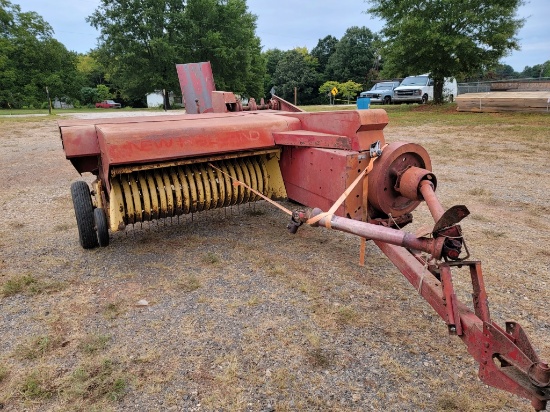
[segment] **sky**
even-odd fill
[[[290,50],[296,47],[306,47],[309,51],[317,45],[318,40],[330,35],[340,39],[348,28],[354,26],[365,26],[377,33],[383,26],[383,22],[364,13],[369,5],[362,0],[247,0],[249,11],[258,16],[256,34],[261,40],[264,51],[270,49]],[[92,14],[99,4],[99,0],[10,0],[14,4],[19,4],[23,11],[35,11],[45,19],[53,28],[55,38],[65,45],[67,49],[81,53],[85,53],[96,47],[99,33],[85,21],[86,17]],[[550,32],[547,21],[550,14],[550,0],[528,0],[518,11],[518,16],[526,19],[524,27],[518,33],[521,50],[515,51],[500,61],[513,67],[515,71],[521,72],[525,66],[533,66],[550,60]]]

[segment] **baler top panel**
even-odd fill
[[[301,126],[299,120],[280,116],[253,116],[236,113],[222,115],[217,114],[189,115],[183,120],[164,122],[143,122],[137,127],[133,124],[105,124],[96,126],[101,153],[104,166],[150,162],[157,162],[188,157],[267,148],[276,146],[272,133],[297,129]]]

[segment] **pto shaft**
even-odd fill
[[[441,258],[442,251],[444,240],[443,238],[418,238],[410,233],[395,229],[332,215],[321,218],[314,226],[318,225],[353,234],[361,237],[399,246],[428,253],[437,259]],[[317,208],[312,211],[312,218],[323,212]]]

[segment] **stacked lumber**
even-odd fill
[[[537,92],[498,92],[476,93],[470,93],[462,94],[456,97],[457,111],[483,112],[505,112],[509,111],[520,112],[546,112],[550,113],[550,91],[539,91]]]

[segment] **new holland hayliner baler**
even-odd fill
[[[536,410],[544,410],[550,395],[550,367],[538,357],[521,325],[508,321],[504,330],[491,320],[480,261],[469,261],[459,222],[470,213],[466,207],[459,205],[445,211],[435,194],[437,183],[428,153],[419,144],[403,142],[385,143],[383,131],[389,119],[382,109],[307,113],[274,95],[268,102],[251,100],[245,105],[232,93],[216,91],[209,62],[176,66],[187,108],[185,115],[60,121],[59,127],[66,156],[79,173],[89,172],[97,176],[91,191],[85,181],[76,181],[71,187],[81,246],[85,248],[109,245],[109,231],[121,231],[128,225],[256,201],[289,198],[305,207],[291,212],[283,208],[290,216],[289,231],[294,234],[302,224],[344,231],[374,242],[445,321],[450,334],[459,336],[479,365],[479,378],[487,384],[529,399]],[[400,229],[412,220],[412,211],[423,201],[427,203],[435,225],[428,235],[419,237]],[[451,270],[455,267],[468,267],[472,280],[473,311],[458,300],[453,287]]]

